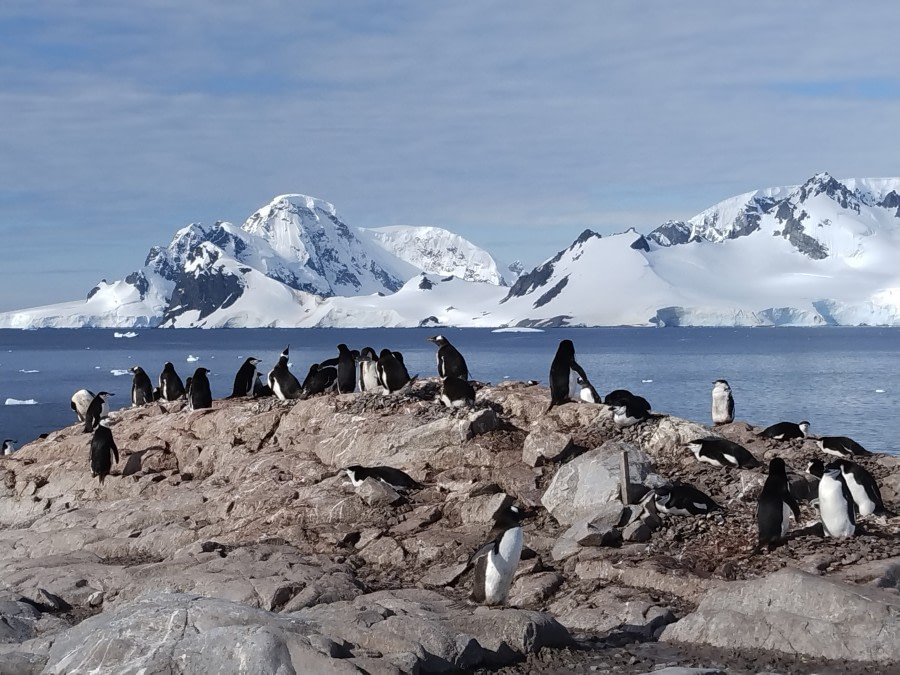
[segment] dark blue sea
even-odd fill
[[[726,378],[734,391],[737,418],[759,426],[781,421],[810,420],[812,435],[849,435],[872,451],[900,453],[900,328],[587,328],[549,329],[542,332],[493,332],[488,329],[443,329],[443,334],[466,356],[473,378],[489,382],[535,379],[546,385],[550,363],[561,338],[573,339],[578,360],[601,395],[615,388],[626,388],[649,399],[654,409],[709,424],[712,380]],[[290,343],[291,368],[301,381],[310,364],[336,355],[335,345],[343,341],[353,348],[368,346],[402,351],[410,373],[436,375],[435,347],[424,339],[435,329],[228,329],[214,330],[137,329],[135,337],[116,337],[129,331],[98,329],[46,329],[38,330],[0,330],[0,437],[14,439],[21,445],[44,433],[76,422],[68,401],[79,388],[113,391],[112,410],[130,405],[131,375],[124,370],[140,364],[155,383],[165,361],[172,361],[183,380],[199,366],[209,367],[214,398],[230,395],[234,375],[246,356],[261,358],[264,373],[273,366],[283,348]]]

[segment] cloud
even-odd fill
[[[647,230],[668,218],[687,218],[721,199],[752,189],[800,182],[820,170],[843,176],[885,175],[895,171],[900,142],[894,128],[900,113],[896,67],[900,52],[894,32],[900,9],[889,2],[867,3],[866,7],[764,2],[742,8],[716,3],[547,3],[268,2],[19,3],[0,7],[0,106],[4,111],[4,130],[0,136],[0,232],[39,228],[73,240],[107,241],[104,257],[82,246],[85,276],[116,276],[108,260],[127,270],[140,266],[150,244],[166,244],[176,229],[190,221],[242,220],[277,193],[303,192],[331,201],[349,223],[365,227],[397,223],[442,225],[487,246],[500,257],[538,262],[568,244],[585,226],[605,232],[632,226]],[[44,267],[71,268],[69,245],[45,252]],[[66,287],[44,301],[84,296]]]

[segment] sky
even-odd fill
[[[900,3],[890,0],[861,3],[784,2],[545,2],[514,0],[476,2],[233,0],[8,0],[0,4],[0,107],[0,311],[84,298],[100,279],[116,280],[141,267],[151,246],[164,246],[188,222],[241,222],[277,195],[302,192],[331,202],[349,226],[434,225],[459,233],[504,262],[520,259],[528,269],[565,248],[586,228],[607,234],[633,227],[646,233],[669,219],[686,219],[728,197],[765,187],[800,184],[822,170],[838,178],[897,176],[900,156]]]

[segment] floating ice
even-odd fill
[[[498,328],[491,331],[493,333],[541,333],[545,331],[542,329],[526,327],[508,327],[506,328]]]
[[[126,369],[113,369],[109,372],[115,376],[123,376],[128,374],[130,372]]]
[[[641,379],[642,383],[652,383],[653,381],[653,379]]]
[[[877,389],[876,388],[875,393],[885,393],[885,390],[883,389]]]
[[[21,400],[16,399],[12,398],[7,398],[4,404],[8,406],[15,405],[36,405],[37,401],[33,399]]]
[[[20,369],[19,372],[29,374],[35,373],[39,373],[40,371],[39,370],[31,369]]]
[[[132,338],[137,337],[138,333],[131,331],[123,333],[118,332],[114,332],[114,338]]]
[[[189,354],[186,359],[187,362],[194,362],[198,361],[200,357]]]

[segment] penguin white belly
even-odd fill
[[[857,483],[852,473],[844,473],[843,475],[848,488],[852,496],[854,501],[858,507],[860,515],[866,516],[874,513],[876,506],[875,502],[870,498],[864,486]]]
[[[853,535],[855,531],[855,526],[850,520],[848,513],[848,508],[852,508],[852,505],[848,505],[844,496],[841,482],[825,474],[820,480],[818,493],[819,499],[819,510],[825,533],[829,536],[835,538],[845,538]]]
[[[487,556],[485,572],[485,605],[499,605],[505,603],[512,584],[516,568],[521,554],[522,544],[522,530],[519,526],[506,531],[500,542],[497,553],[490,551]]]
[[[376,369],[374,361],[363,361],[359,363],[360,374],[359,378],[360,382],[360,388],[362,391],[373,392],[378,390],[379,388]]]
[[[792,511],[788,504],[783,503],[783,508],[781,528],[781,538],[784,539],[788,533]]]
[[[570,369],[569,372],[569,390],[568,395],[571,400],[575,401],[579,400],[578,395],[579,390],[580,386],[578,383],[579,375],[575,371]]]
[[[729,408],[728,401],[729,397],[727,393],[723,392],[717,392],[713,394],[712,415],[713,422],[716,424],[730,423],[732,419],[729,413]]]

